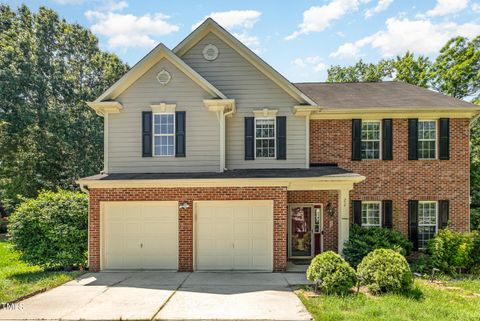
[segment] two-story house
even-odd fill
[[[170,269],[182,271],[203,270],[250,270],[283,271],[290,259],[307,259],[325,250],[341,251],[352,224],[393,228],[406,234],[420,250],[437,230],[449,224],[454,230],[469,230],[469,124],[479,110],[479,106],[400,82],[364,83],[291,83],[215,22],[209,18],[171,51],[161,43],[89,106],[104,118],[104,171],[98,175],[80,179],[79,184],[90,196],[89,223],[89,266],[92,271],[108,269]]]

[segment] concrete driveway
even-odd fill
[[[312,320],[311,316],[291,289],[291,285],[307,283],[303,274],[289,273],[238,273],[228,272],[206,273],[146,272],[104,272],[87,274],[69,283],[19,302],[15,309],[0,309],[0,320],[179,320]]]

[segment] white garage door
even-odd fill
[[[195,202],[194,212],[195,216],[195,269],[200,270],[258,270],[273,271],[273,201],[209,201],[207,202]]]
[[[178,229],[177,202],[104,202],[102,206],[102,269],[177,269],[178,263]]]

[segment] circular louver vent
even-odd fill
[[[167,85],[170,81],[171,80],[171,76],[169,72],[164,69],[162,69],[157,75],[156,77],[159,83],[163,86]]]
[[[214,45],[213,44],[209,44],[205,46],[203,50],[203,55],[205,59],[210,61],[215,60],[218,56],[219,52],[218,48]]]

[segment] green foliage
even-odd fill
[[[354,269],[348,265],[346,261],[337,254],[331,251],[328,251],[316,256],[312,261],[307,270],[307,279],[315,282],[319,279],[319,288],[329,294],[347,294],[356,282],[356,277]]]
[[[327,72],[328,73],[327,82],[376,82],[380,81],[385,78],[390,77],[392,73],[392,66],[390,61],[385,60],[381,60],[378,64],[368,63],[363,62],[363,60],[359,60],[355,65],[346,67],[339,66],[339,65],[330,67]]]
[[[351,266],[356,267],[368,253],[376,249],[384,248],[385,249],[392,249],[404,255],[409,255],[413,247],[411,242],[404,236],[400,233],[391,229],[375,227],[368,228],[364,228],[355,224],[350,230],[349,240],[344,244],[343,255],[347,261]]]
[[[357,271],[361,284],[367,286],[371,292],[375,294],[389,292],[405,292],[411,290],[413,283],[412,273],[408,264],[404,256],[394,250],[388,249],[378,249],[369,253],[358,266]]]
[[[468,269],[474,262],[473,254],[474,244],[474,240],[479,237],[477,233],[468,232],[464,233],[456,232],[448,229],[441,230],[428,242],[428,253],[431,257],[434,266],[444,272],[449,274],[456,273],[459,268]]]
[[[76,189],[75,178],[98,173],[102,166],[103,154],[103,129],[102,120],[84,102],[93,100],[127,71],[128,67],[117,56],[100,50],[95,36],[87,29],[77,24],[70,24],[63,20],[52,10],[41,6],[35,14],[24,5],[13,11],[8,5],[0,4],[0,161],[0,202],[11,211],[19,201],[19,195],[26,197],[35,197],[39,190],[60,187],[68,189]]]
[[[480,231],[480,208],[471,208],[470,211],[470,218],[471,230],[475,230]]]
[[[428,74],[431,64],[428,58],[420,55],[415,60],[414,54],[410,52],[406,52],[404,56],[397,56],[392,62],[393,68],[395,72],[395,80],[404,82],[422,87],[427,87],[429,78],[428,79]]]
[[[85,265],[87,257],[87,229],[88,197],[84,193],[61,190],[55,193],[50,191],[40,193],[36,199],[25,199],[18,207],[9,219],[9,232],[14,246],[21,254],[21,259],[31,264],[52,268]]]

